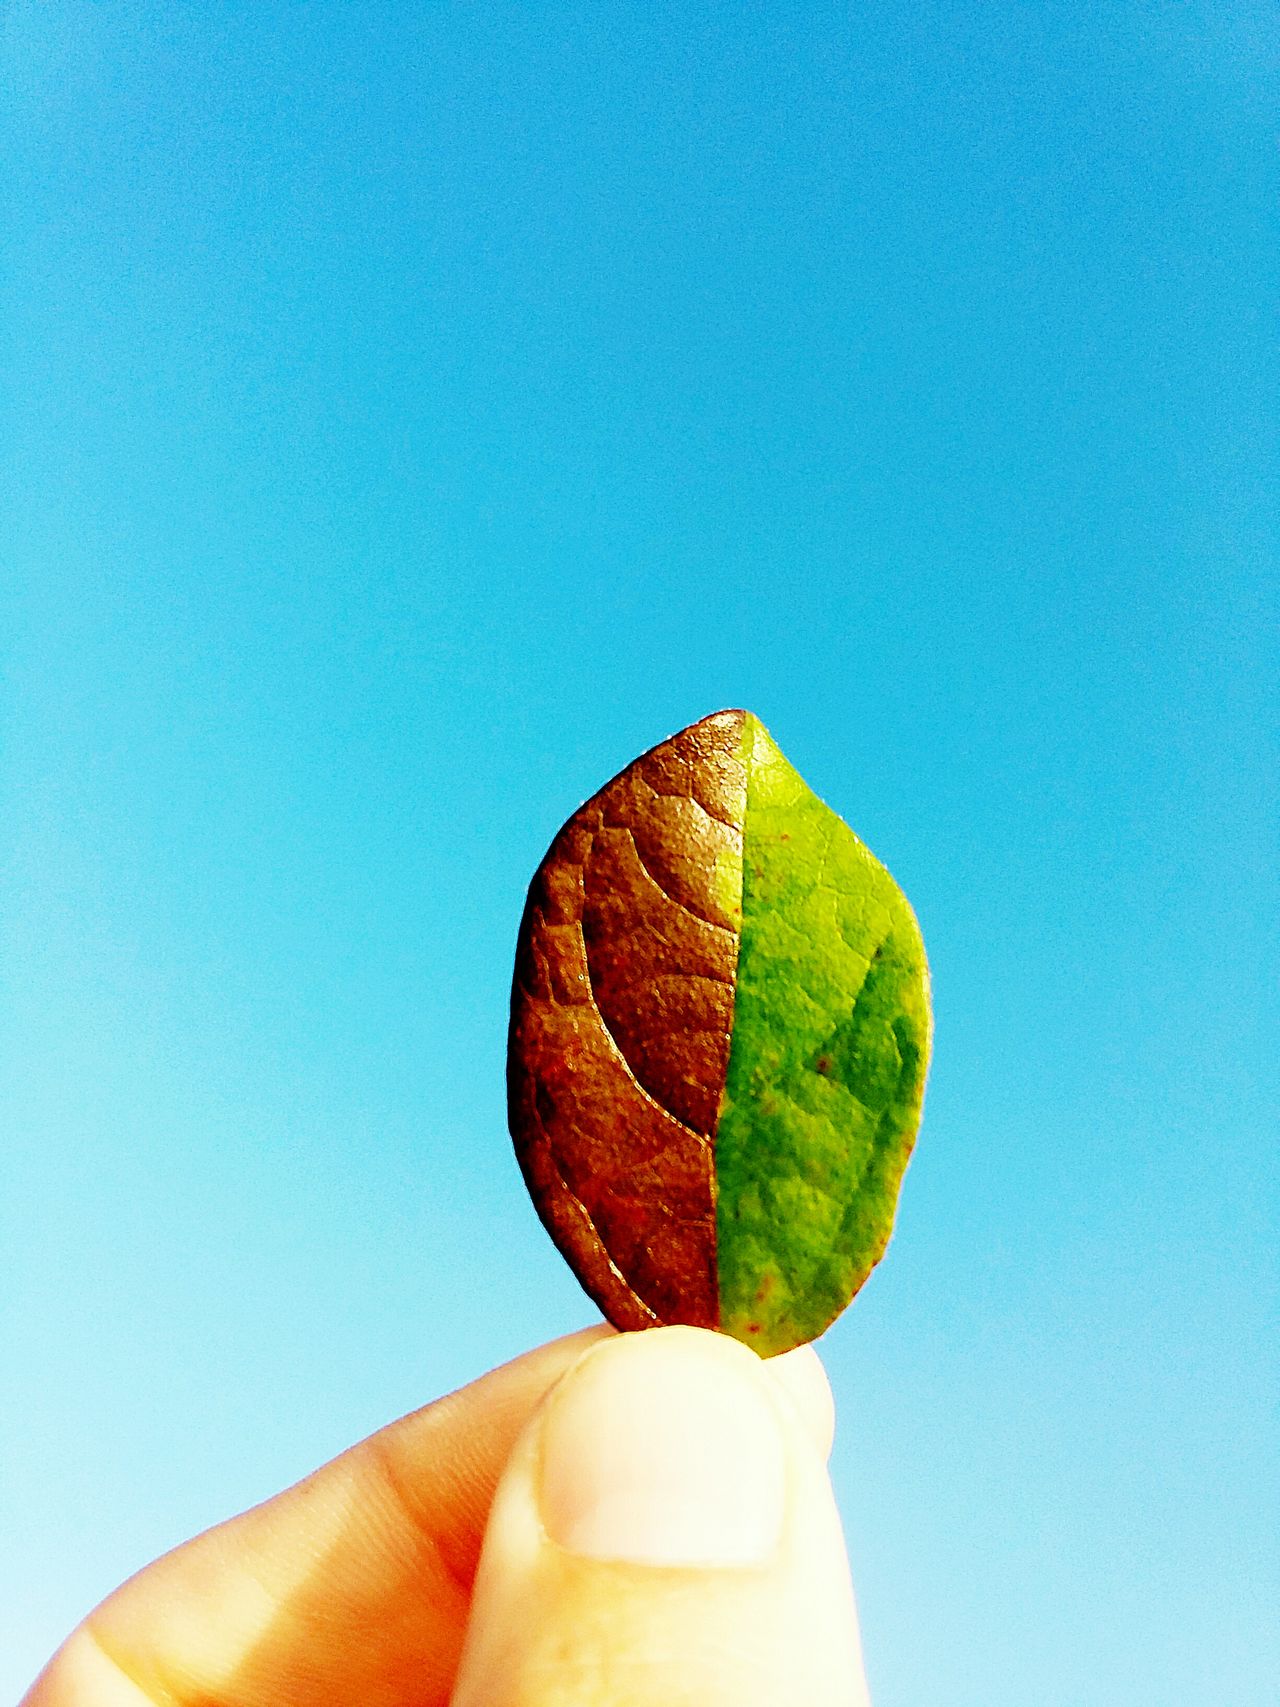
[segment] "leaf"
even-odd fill
[[[539,1213],[586,1288],[619,1327],[678,1321],[725,1329],[768,1355],[819,1334],[851,1298],[883,1251],[919,1117],[929,1040],[927,970],[916,922],[895,883],[841,820],[813,795],[751,714],[724,711],[693,725],[638,759],[575,813],[553,843],[533,880],[518,941],[508,1067],[510,1120],[517,1153]]]
[[[694,725],[638,759],[576,812],[553,842],[531,885],[517,947],[508,1062],[510,1125],[526,1182],[544,1222],[583,1284],[609,1318],[623,1328],[677,1320],[713,1327],[718,1319],[715,1267],[715,1190],[711,1144],[727,1064],[738,942],[745,771],[741,753],[743,713],[725,712]]]
[[[719,1326],[768,1354],[817,1336],[847,1304],[883,1253],[892,1228],[898,1190],[919,1122],[930,1036],[927,965],[915,918],[895,882],[842,821],[811,792],[755,718],[748,718],[743,913],[730,1058],[716,1137]]]

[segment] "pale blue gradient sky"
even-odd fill
[[[278,1488],[381,1422],[592,1313],[526,1203],[503,1127],[504,1018],[512,942],[527,878],[562,818],[638,750],[721,704],[746,704],[899,878],[919,912],[934,967],[938,1031],[925,1123],[890,1258],[823,1344],[843,1417],[835,1461],[879,1707],[1271,1707],[1277,1654],[1275,724],[1277,75],[1273,14],[1261,4],[745,6],[10,3],[4,28],[5,150],[16,189],[7,271],[3,794],[3,1016],[0,1025],[0,1698],[12,1698],[76,1617],[154,1553]]]

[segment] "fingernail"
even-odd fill
[[[786,1490],[785,1450],[777,1412],[751,1355],[701,1330],[669,1328],[623,1335],[592,1350],[552,1396],[544,1423],[541,1480],[542,1519],[549,1537],[572,1553],[596,1559],[662,1566],[734,1567],[764,1563],[772,1556],[781,1534]]]

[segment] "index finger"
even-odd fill
[[[332,1707],[346,1699],[368,1707],[408,1701],[431,1707],[447,1702],[457,1664],[483,1533],[495,1486],[515,1439],[548,1389],[608,1329],[600,1325],[541,1347],[371,1436],[281,1495],[183,1545],[139,1573],[105,1601],[71,1637],[27,1695],[23,1707],[186,1707],[216,1699],[221,1707]]]

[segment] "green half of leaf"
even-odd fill
[[[849,1302],[882,1254],[891,1232],[898,1190],[919,1123],[930,1036],[928,973],[918,925],[897,884],[842,820],[809,789],[756,718],[748,715],[742,733],[747,772],[741,932],[731,1048],[715,1143],[720,1327],[768,1356],[818,1336]]]

